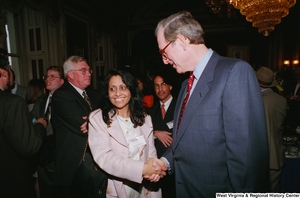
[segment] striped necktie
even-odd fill
[[[84,92],[82,94],[84,99],[88,104],[91,110],[92,110],[92,108],[88,95],[87,96],[86,91],[82,91]]]
[[[164,119],[166,112],[166,111],[164,107],[164,103],[162,103],[161,108],[162,119]]]

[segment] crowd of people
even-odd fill
[[[0,167],[1,182],[0,197],[71,198],[70,188],[74,174],[87,143],[95,162],[108,176],[107,197],[133,198],[152,197],[172,198],[177,197],[215,197],[216,192],[278,192],[278,185],[284,165],[284,149],[282,141],[283,126],[287,115],[287,100],[274,89],[278,84],[273,71],[266,67],[260,68],[256,73],[246,61],[221,56],[206,46],[203,36],[204,32],[200,24],[189,12],[184,11],[169,16],[158,23],[155,32],[159,49],[164,63],[172,65],[178,74],[189,73],[189,78],[184,81],[178,94],[172,92],[175,86],[167,72],[157,72],[152,79],[146,79],[121,69],[110,70],[99,84],[98,91],[90,88],[92,71],[85,58],[73,55],[67,58],[62,66],[49,66],[43,80],[32,79],[26,88],[15,82],[15,75],[9,64],[6,54],[0,54],[0,152],[1,156]]]

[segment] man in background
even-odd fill
[[[71,56],[65,61],[63,66],[65,78],[67,82],[55,91],[52,98],[52,117],[51,119],[55,136],[55,161],[56,165],[54,177],[54,185],[56,185],[57,191],[57,197],[67,198],[71,197],[70,192],[70,186],[76,169],[82,157],[87,140],[87,129],[86,125],[87,123],[86,119],[90,112],[98,107],[98,95],[96,91],[88,88],[91,82],[91,77],[92,71],[84,58],[77,56]]]
[[[256,77],[257,77],[262,94],[264,104],[268,134],[269,150],[269,192],[278,192],[278,187],[281,176],[283,169],[285,158],[284,148],[282,135],[283,131],[283,127],[287,112],[287,102],[285,98],[274,92],[271,88],[277,85],[279,83],[274,79],[274,75],[272,70],[266,67],[261,67],[256,73]]]
[[[13,70],[11,68],[12,76],[12,85],[10,89],[12,94],[15,94],[20,96],[24,99],[27,100],[27,88],[18,84],[15,80],[15,74]]]
[[[173,123],[174,111],[176,103],[176,99],[172,96],[171,92],[173,87],[172,88],[172,83],[167,73],[162,72],[155,75],[153,79],[154,89],[156,95],[160,102],[155,103],[150,110],[151,112],[151,116],[153,125],[153,129],[155,138],[155,145],[157,153],[157,157],[160,158],[166,150],[171,144],[173,140],[172,137]],[[162,198],[172,198],[176,197],[175,188],[175,179],[174,175],[167,175],[158,182],[159,187],[161,187],[162,191]]]
[[[47,94],[41,96],[37,98],[34,104],[33,108],[30,113],[33,119],[44,118],[48,121],[47,132],[47,137],[43,146],[43,150],[41,156],[39,160],[38,171],[38,179],[40,198],[50,197],[54,197],[53,184],[53,180],[55,168],[55,158],[54,154],[55,146],[53,131],[51,121],[51,102],[52,96],[55,90],[62,86],[64,82],[64,75],[63,68],[59,66],[51,66],[47,68],[46,76],[44,76],[45,86],[47,90]]]
[[[0,54],[0,146],[0,173],[1,177],[0,184],[0,193],[1,197],[11,198],[20,197],[32,197],[35,195],[34,190],[34,181],[32,176],[36,169],[34,159],[35,154],[38,152],[43,142],[43,140],[46,136],[46,130],[47,122],[42,118],[38,119],[33,125],[31,120],[26,101],[19,96],[10,93],[5,91],[11,86],[10,82],[12,78],[12,74],[10,68],[7,57]]]

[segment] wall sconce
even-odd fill
[[[293,66],[297,66],[299,64],[299,60],[293,60],[292,62]]]
[[[285,66],[289,66],[290,65],[290,61],[288,60],[284,60],[283,63]]]

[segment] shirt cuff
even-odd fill
[[[161,159],[162,159],[167,163],[168,167],[168,171],[171,171],[171,167],[169,162],[165,157],[161,157]]]

